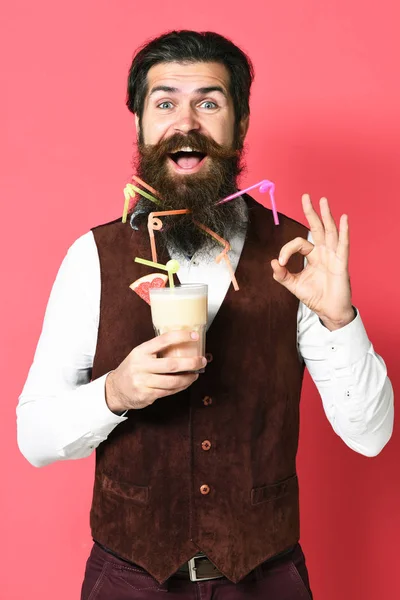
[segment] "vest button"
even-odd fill
[[[202,401],[205,406],[208,406],[212,404],[212,398],[209,396],[205,396]]]
[[[211,447],[211,442],[208,440],[206,440],[202,442],[201,446],[204,451],[208,451]]]
[[[213,360],[213,355],[210,353],[206,353],[205,357],[208,363],[212,362]]]
[[[205,484],[201,486],[200,489],[201,494],[205,495],[209,494],[210,490],[210,487],[207,485]]]

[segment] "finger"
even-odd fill
[[[146,359],[142,362],[141,367],[144,372],[155,374],[182,373],[183,372],[199,370],[203,368],[207,365],[207,361],[205,357],[173,357],[169,358],[152,358]]]
[[[275,258],[271,263],[273,271],[273,278],[293,293],[295,292],[297,277],[286,269],[286,267],[282,267]]]
[[[320,205],[321,215],[323,223],[325,230],[325,243],[326,247],[336,252],[337,247],[338,243],[338,231],[334,220],[330,210],[328,199],[324,197],[320,199]]]
[[[281,266],[285,266],[292,255],[298,252],[304,256],[308,256],[312,251],[314,249],[314,245],[306,239],[298,237],[284,245],[281,250],[279,256],[279,263]]]
[[[185,330],[180,330],[176,331],[173,331],[157,336],[134,349],[135,353],[140,353],[149,355],[153,355],[158,353],[165,349],[169,346],[196,341],[199,339],[199,334],[196,332]]]
[[[167,390],[171,391],[179,389],[185,389],[193,383],[198,379],[198,374],[194,374],[171,375],[164,375],[158,374],[150,375],[145,378],[145,386],[151,389]]]
[[[338,244],[336,252],[337,256],[348,266],[349,254],[349,247],[350,243],[349,238],[349,230],[348,215],[342,215],[340,220],[339,229],[339,237]]]
[[[302,201],[303,211],[309,224],[312,235],[315,245],[321,245],[325,243],[325,234],[324,227],[318,215],[313,206],[310,196],[307,194],[303,194]]]

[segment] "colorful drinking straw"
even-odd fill
[[[128,182],[124,189],[124,198],[125,198],[122,218],[122,222],[126,223],[129,207],[130,199],[135,197],[137,193],[153,202],[158,205],[161,205],[161,202],[155,197],[134,185]],[[139,180],[141,184],[145,186],[152,191],[156,191],[155,190],[140,180]],[[139,179],[135,175],[135,179]]]
[[[180,266],[179,262],[174,259],[170,260],[164,265],[159,263],[136,257],[134,260],[138,263],[160,269],[168,272],[169,282],[171,288],[175,288],[174,282],[173,275],[179,271]]]
[[[211,229],[196,221],[194,221],[197,226],[206,232],[224,246],[224,250],[214,259],[219,264],[222,258],[224,260],[231,278],[231,281],[236,292],[240,290],[229,258],[227,254],[231,248],[230,244],[223,238],[211,230]]]
[[[141,185],[155,196],[160,196],[160,195],[156,190],[141,179],[138,176],[134,175],[132,177],[133,182],[134,181],[135,181]]]
[[[156,217],[163,216],[171,215],[188,214],[190,211],[187,209],[182,209],[180,210],[163,211],[155,212],[151,212],[148,217],[148,229],[150,240],[151,249],[152,255],[152,259],[155,263],[158,260],[154,234],[154,231],[160,231],[162,228],[162,220]]]
[[[262,181],[247,188],[239,191],[217,202],[217,205],[223,204],[248,192],[253,189],[258,187],[261,193],[269,192],[274,221],[275,225],[279,225],[279,219],[276,207],[275,196],[274,198],[275,188],[275,184],[268,180],[262,180]],[[266,207],[265,203],[259,202],[265,207]]]
[[[157,261],[157,252],[154,231],[160,231],[162,228],[162,221],[158,217],[170,215],[174,215],[189,214],[191,211],[187,209],[180,210],[160,211],[150,213],[148,217],[148,229],[150,241],[152,257],[152,261],[143,262],[144,258],[136,261],[151,266],[163,267]],[[275,184],[267,179],[262,181],[247,188],[239,191],[217,202],[217,205],[228,202],[256,188],[262,193],[269,192],[275,226],[279,224],[279,219],[276,207],[274,194],[275,190]],[[127,184],[126,188],[125,201],[123,218],[123,222],[126,222],[126,216],[128,209],[127,193],[134,197],[136,192],[158,205],[162,205],[161,201],[154,196],[161,196],[157,191],[137,176],[133,175],[132,180],[148,190],[148,193],[132,184]],[[228,254],[230,247],[230,243],[219,236],[209,228],[198,222],[194,221],[197,227],[205,231],[220,243],[225,248],[215,259],[218,264],[223,259],[229,271],[234,289],[238,292],[239,288]],[[133,223],[133,219],[138,213],[132,216],[131,223],[132,228],[137,229]],[[171,275],[167,268],[163,268],[169,272],[169,277],[171,282]],[[261,202],[260,203],[266,207],[265,203]]]
[[[130,184],[127,184],[124,189],[124,205],[122,219],[122,223],[126,223],[127,219],[127,215],[129,210],[130,200],[136,196],[135,192],[130,188]]]
[[[152,255],[152,259],[156,264],[157,260],[157,253],[154,232],[162,229],[162,220],[156,217],[170,215],[188,214],[191,212],[187,209],[180,209],[182,210],[163,211],[150,213],[148,219],[148,228]],[[230,249],[230,244],[224,239],[214,232],[209,228],[194,220],[195,225],[203,230],[219,242],[225,249],[215,259],[218,264],[223,259],[228,269],[234,289],[238,291],[239,287],[229,258],[227,254]]]

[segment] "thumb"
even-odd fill
[[[295,276],[289,272],[287,268],[280,265],[277,259],[271,260],[271,265],[273,272],[273,278],[278,282],[288,289],[289,291],[293,292],[295,284]]]

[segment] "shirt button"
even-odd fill
[[[205,396],[202,401],[205,406],[208,406],[212,404],[212,398],[209,396]]]
[[[210,490],[210,487],[207,485],[205,484],[201,486],[200,489],[201,494],[205,495],[209,494]]]
[[[202,442],[201,446],[204,451],[208,451],[211,447],[211,442],[208,440],[206,440]]]
[[[337,349],[337,347],[333,345],[330,347],[331,351],[335,352]]]
[[[208,363],[212,362],[213,360],[213,355],[210,353],[206,353],[205,357]]]

